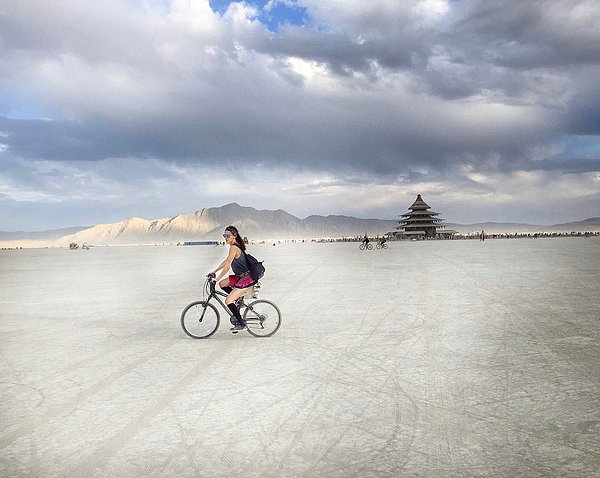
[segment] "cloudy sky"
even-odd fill
[[[258,0],[242,2],[221,0],[1,0],[0,5],[0,231],[37,230],[117,221],[133,216],[155,219],[234,202],[262,209],[283,209],[302,218],[310,214],[338,214],[393,219],[406,211],[418,193],[449,222],[507,221],[549,224],[600,216],[600,4],[595,0]]]

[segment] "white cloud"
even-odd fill
[[[227,169],[194,165],[179,165],[159,160],[112,159],[97,162],[90,168],[88,163],[42,161],[33,163],[21,161],[12,165],[10,172],[0,173],[0,198],[42,204],[69,205],[74,203],[104,206],[88,222],[101,223],[115,221],[113,210],[128,209],[129,215],[155,219],[233,202],[262,209],[283,209],[299,217],[315,214],[343,214],[367,217],[394,219],[407,210],[417,194],[422,194],[425,200],[448,221],[466,223],[490,220],[550,223],[579,219],[594,215],[592,204],[600,202],[600,173],[563,174],[559,172],[525,171],[483,173],[466,171],[433,180],[409,180],[402,176],[385,180],[376,176],[362,177],[291,171],[285,168],[235,167]],[[117,169],[126,174],[116,174]]]
[[[59,202],[54,199],[52,195],[46,192],[29,189],[0,176],[0,202],[8,200],[18,202],[31,202],[35,203],[38,202],[43,203],[50,202],[52,203]]]
[[[413,7],[413,11],[418,15],[429,21],[437,21],[440,19],[450,11],[450,3],[446,0],[421,0]]]

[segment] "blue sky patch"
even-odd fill
[[[6,94],[0,95],[0,115],[10,119],[29,120],[48,118],[49,114],[43,109],[32,95],[23,92],[16,88],[11,88],[6,91]]]
[[[295,2],[277,2],[271,9],[267,10],[268,0],[249,0],[243,3],[257,7],[260,12],[257,19],[267,27],[272,32],[278,32],[281,26],[286,24],[297,25],[303,25],[309,22],[309,15],[307,9],[299,5]],[[222,15],[231,3],[242,3],[229,0],[210,0],[210,5],[213,10]]]
[[[562,138],[560,144],[564,145],[565,149],[564,156],[568,158],[570,157],[577,158],[598,158],[600,155],[600,137],[593,135],[569,135]]]

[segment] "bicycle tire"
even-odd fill
[[[374,247],[370,244],[367,244],[367,248],[368,250],[372,250],[373,248]]]
[[[180,321],[182,328],[187,335],[195,339],[206,339],[213,335],[219,327],[220,317],[218,310],[214,305],[204,301],[196,301],[189,304],[182,312]]]
[[[247,304],[243,317],[247,325],[247,329],[250,334],[256,337],[269,337],[277,332],[281,325],[281,313],[278,307],[270,300],[259,299]]]
[[[377,245],[376,243],[376,249],[380,249],[382,246],[382,245],[378,243]]]
[[[381,247],[384,249],[387,249],[388,247],[388,245],[384,243],[384,245],[383,243]]]
[[[365,244],[360,244],[359,247],[360,250],[364,250],[365,248]]]

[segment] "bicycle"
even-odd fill
[[[388,247],[389,246],[385,243],[377,243],[376,245],[376,249],[387,249]]]
[[[182,312],[180,322],[185,333],[189,336],[196,339],[205,339],[211,337],[218,329],[220,322],[220,315],[216,306],[209,302],[214,298],[229,315],[231,325],[236,325],[236,320],[233,314],[220,297],[227,297],[226,293],[214,289],[217,284],[207,277],[203,290],[207,298],[200,301],[195,301],[186,306]],[[240,307],[240,312],[247,325],[247,332],[256,337],[269,337],[276,333],[281,324],[281,313],[279,309],[273,302],[263,299],[258,299],[246,304],[242,297]]]
[[[365,247],[368,250],[372,250],[373,247],[372,244],[368,243],[367,242],[366,246],[364,242],[360,244],[359,247],[360,250],[365,250]]]

